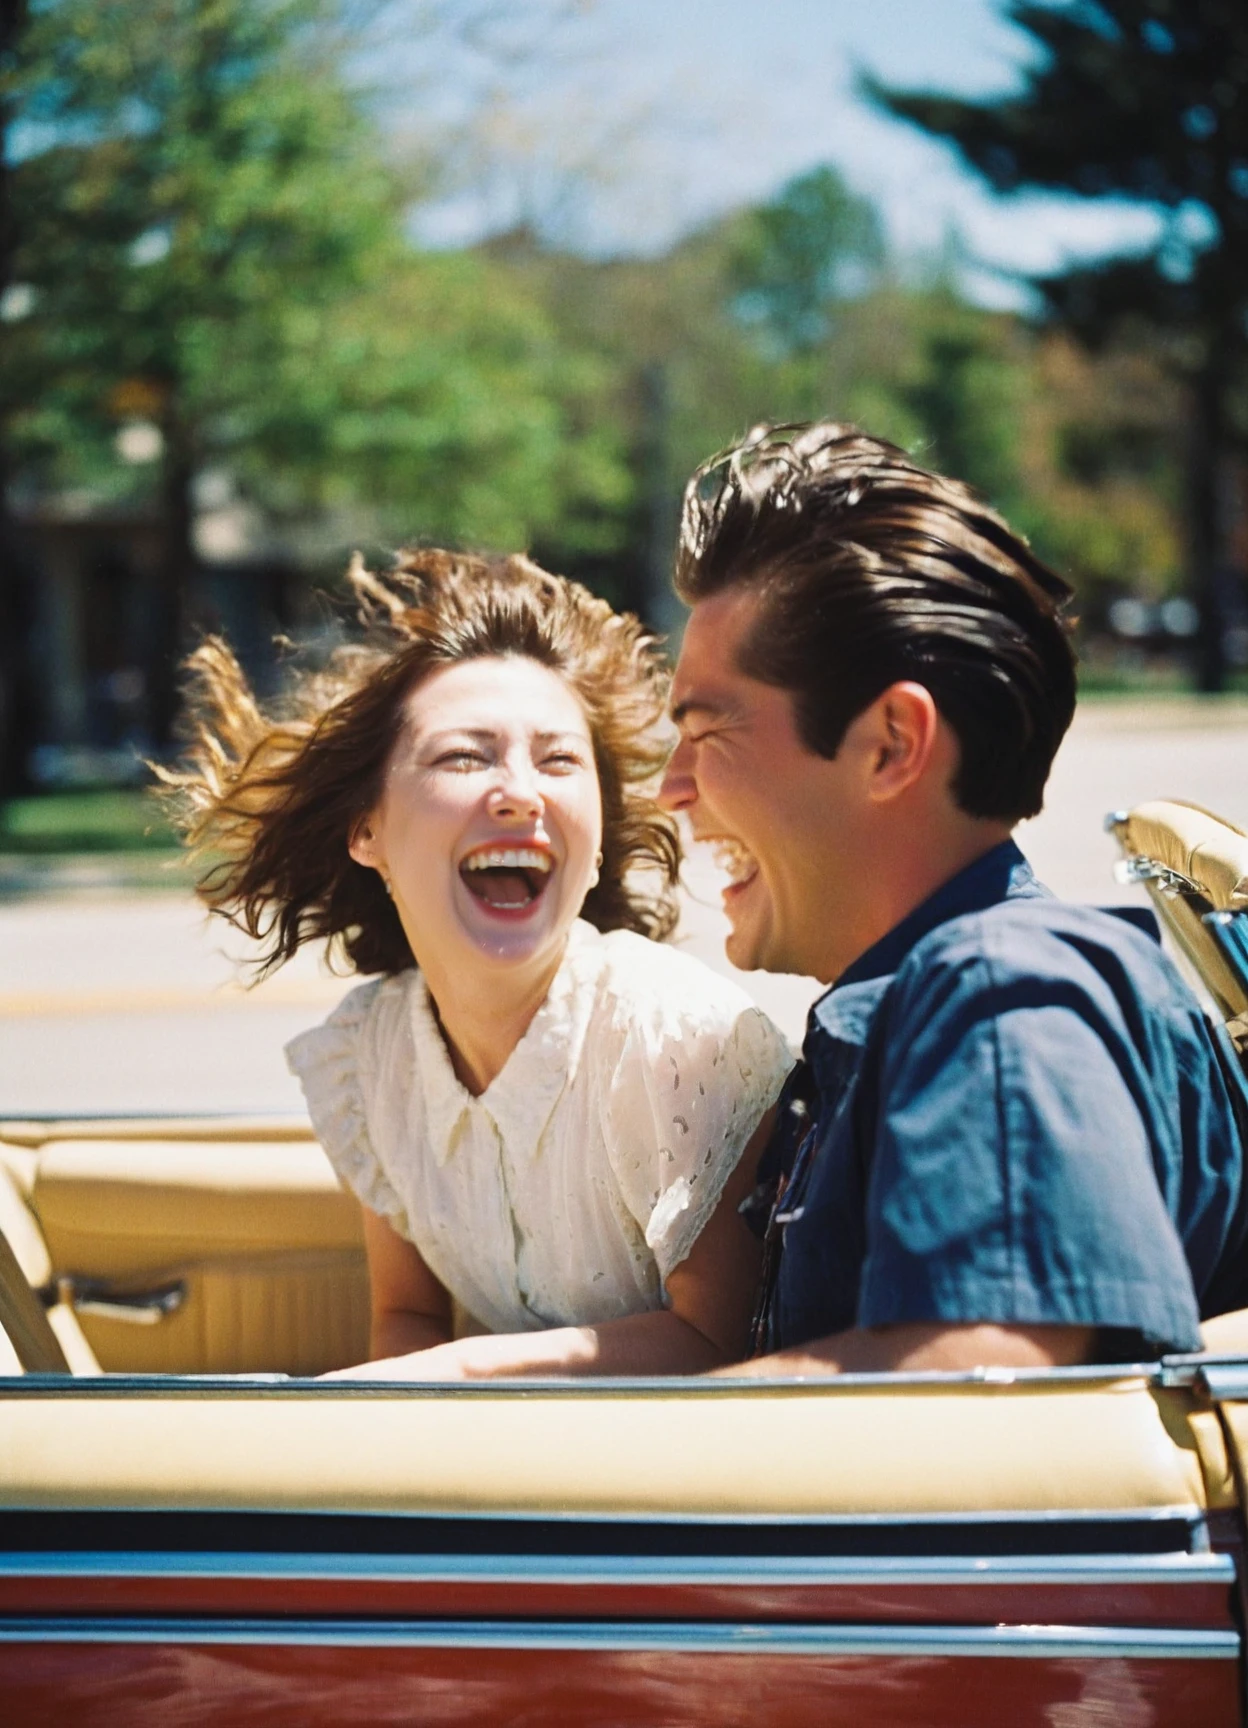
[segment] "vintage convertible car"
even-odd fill
[[[1243,1724],[1248,1358],[1242,1316],[1213,1323],[1217,1353],[1111,1370],[847,1377],[826,1383],[680,1381],[421,1386],[315,1381],[307,1376],[364,1354],[368,1299],[356,1212],[302,1123],[141,1121],[0,1124],[0,1322],[9,1350],[0,1381],[0,1723],[140,1727],[170,1724],[657,1724],[1045,1726]],[[1115,821],[1130,871],[1146,884],[1236,1037],[1248,1031],[1248,839],[1189,807],[1147,806]]]

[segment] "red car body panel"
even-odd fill
[[[1179,1381],[1089,1374],[1010,1386],[856,1386],[768,1391],[520,1388],[513,1395],[392,1391],[343,1404],[330,1388],[117,1384],[61,1389],[16,1385],[7,1408],[7,1504],[0,1500],[0,1725],[77,1728],[313,1728],[413,1722],[457,1728],[673,1728],[679,1724],[888,1728],[1243,1728],[1241,1516],[1220,1414],[1248,1391],[1248,1375],[1218,1383],[1178,1368]],[[741,1456],[770,1456],[806,1424],[815,1474],[795,1481],[789,1506],[752,1497],[749,1472],[723,1473],[720,1510],[654,1494],[647,1460],[709,1438],[716,1412]],[[629,1433],[619,1453],[616,1497],[575,1470],[577,1421]],[[945,1449],[905,1442],[910,1475],[888,1468],[870,1499],[855,1485],[918,1412]],[[966,1467],[970,1447],[992,1425],[1017,1437],[1014,1451],[987,1446],[977,1475]],[[376,1457],[411,1471],[412,1489],[398,1493],[380,1468],[365,1503]],[[74,1436],[111,1434],[108,1453],[79,1458]],[[255,1470],[242,1441],[275,1439]],[[89,1409],[109,1411],[110,1421],[75,1427]],[[1115,1469],[1073,1441],[1109,1448]],[[452,1469],[473,1445],[460,1491]]]
[[[11,1645],[1,1673],[7,1728],[56,1728],[70,1722],[97,1728],[161,1728],[211,1722],[238,1728],[349,1728],[418,1723],[427,1728],[587,1728],[670,1728],[749,1723],[750,1728],[827,1728],[830,1723],[852,1723],[855,1728],[958,1728],[991,1723],[1017,1728],[1053,1728],[1056,1723],[1106,1724],[1106,1728],[1153,1728],[1167,1723],[1223,1728],[1239,1722],[1238,1674],[1234,1663],[1192,1661],[823,1656],[658,1652],[319,1648],[256,1646]]]

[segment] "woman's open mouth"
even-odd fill
[[[460,875],[470,893],[493,912],[506,914],[526,911],[540,899],[548,884],[554,867],[554,861],[550,853],[537,847],[508,847],[488,846],[470,853],[460,864]]]

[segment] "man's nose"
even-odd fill
[[[697,793],[696,781],[692,772],[693,754],[692,746],[686,740],[681,740],[670,758],[659,789],[658,801],[663,810],[674,813],[687,809],[696,801]]]

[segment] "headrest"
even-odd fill
[[[1199,806],[1176,800],[1155,800],[1139,805],[1113,827],[1127,855],[1148,858],[1194,883],[1216,910],[1248,911],[1248,836],[1238,827]]]

